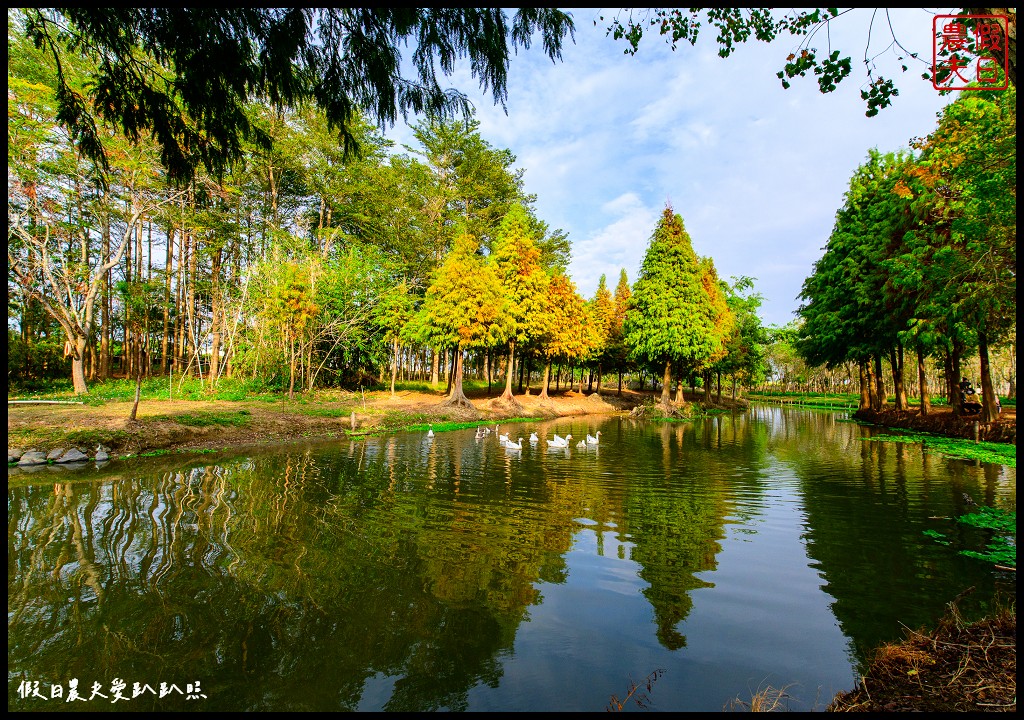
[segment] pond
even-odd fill
[[[953,522],[975,503],[1015,510],[1015,469],[924,452],[921,445],[871,441],[881,432],[828,412],[755,405],[750,411],[681,423],[655,423],[597,415],[500,426],[524,440],[520,452],[501,448],[494,432],[477,440],[475,430],[417,433],[272,448],[235,455],[140,459],[74,472],[48,466],[35,472],[8,470],[8,636],[9,710],[369,711],[601,711],[637,683],[654,711],[719,711],[768,687],[786,688],[792,710],[823,710],[837,691],[852,689],[877,644],[902,640],[906,629],[933,625],[954,597],[973,587],[959,604],[964,616],[984,615],[999,597],[1015,595],[1014,577],[956,551],[984,547],[985,533]],[[548,450],[545,441],[556,434],[573,436],[567,449]],[[930,529],[951,535],[953,545],[943,546],[922,533]],[[599,430],[599,444],[578,448],[577,440]],[[638,710],[635,694],[622,709]]]

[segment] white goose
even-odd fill
[[[507,445],[509,442],[509,436],[506,434],[501,434],[498,439],[499,439],[499,443],[502,445]]]
[[[432,425],[428,425],[428,429],[427,438],[432,438],[434,437],[434,433],[432,429]]]
[[[571,434],[563,438],[557,435],[554,436],[555,440],[547,440],[548,447],[563,448],[569,447],[569,441],[572,437]]]
[[[522,442],[523,438],[521,436],[518,440],[518,443],[513,443],[510,441],[505,442],[505,450],[522,450]]]
[[[535,444],[539,442],[539,438],[535,432],[532,432],[529,441],[531,444]]]
[[[584,440],[580,440],[577,444],[577,448],[581,448],[584,449],[587,447],[587,442]]]
[[[586,443],[589,444],[595,445],[599,443],[599,437],[602,431],[598,430],[595,436],[590,436],[592,435],[587,434],[586,439]]]

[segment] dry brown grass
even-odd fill
[[[835,712],[928,711],[937,712],[1016,712],[1016,630],[1015,605],[1000,608],[993,617],[967,624],[961,617],[953,602],[947,614],[933,631],[909,631],[904,642],[885,645],[877,650],[868,671],[854,690],[836,696],[827,710]]]
[[[768,685],[753,694],[749,703],[737,697],[730,701],[724,709],[728,711],[767,712],[789,711],[788,701],[790,697],[787,692],[789,686],[777,688]]]

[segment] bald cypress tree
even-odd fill
[[[681,218],[667,205],[653,234],[632,292],[631,303],[624,322],[624,334],[632,357],[664,368],[661,402],[666,408],[671,406],[670,391],[672,366],[674,362],[681,366],[692,367],[703,365],[707,358],[708,338],[713,332],[707,297],[702,280],[703,272]]]
[[[593,322],[595,347],[592,357],[597,369],[597,383],[596,392],[600,395],[603,371],[606,363],[612,360],[612,333],[615,316],[615,304],[612,294],[607,288],[606,276],[602,274],[595,294],[589,303],[592,312]]]
[[[706,321],[709,332],[703,337],[703,348],[697,355],[698,365],[703,374],[704,382],[704,398],[707,403],[712,399],[710,395],[712,366],[727,355],[727,343],[736,326],[736,318],[727,301],[726,294],[728,287],[719,279],[712,258],[708,257],[700,259],[701,279],[706,298],[706,303],[703,309],[706,316]],[[682,400],[681,381],[677,401]]]
[[[624,332],[624,320],[631,301],[632,292],[625,269],[620,269],[620,277],[614,293],[614,313],[610,330],[610,356],[618,375],[618,387],[617,394],[621,395],[623,372],[627,369],[628,359],[628,348],[625,343]]]
[[[426,293],[420,322],[424,328],[424,334],[438,345],[456,348],[455,366],[449,398],[442,404],[473,407],[463,391],[462,384],[464,351],[468,348],[491,347],[497,338],[507,336],[509,329],[506,322],[505,301],[499,281],[492,268],[477,252],[480,243],[469,234],[463,233],[457,236],[453,247],[437,272],[434,280]]]
[[[506,314],[504,318],[508,331],[509,354],[505,389],[500,399],[510,405],[519,406],[512,393],[512,383],[515,351],[537,341],[545,334],[550,321],[547,301],[548,277],[540,264],[540,252],[532,235],[529,218],[524,207],[517,203],[512,206],[499,227],[494,252],[491,258],[506,300]]]

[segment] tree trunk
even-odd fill
[[[391,375],[391,379],[390,392],[393,397],[395,394],[395,384],[398,371],[399,355],[399,343],[397,337],[393,342],[394,356]]]
[[[735,374],[731,374],[732,392],[732,400],[735,401],[737,397],[737,378]]]
[[[997,419],[999,412],[998,402],[996,397],[992,380],[989,353],[989,346],[986,332],[980,331],[977,334],[979,346],[980,370],[982,390],[982,400],[983,406],[981,422],[990,423]]]
[[[711,373],[710,369],[705,371],[703,375],[704,393],[704,399],[706,403],[711,403]]]
[[[294,345],[294,340],[290,340],[289,343],[290,365],[290,380],[288,397],[290,401],[293,400],[294,392],[295,378],[296,362],[297,352]]]
[[[716,374],[717,380],[717,395],[716,402],[721,405],[721,373],[719,370]]]
[[[493,362],[492,351],[488,349],[485,355],[485,371],[487,382],[487,396],[489,397],[491,393],[492,371]]]
[[[110,350],[112,314],[111,271],[107,270],[103,275],[100,304],[101,314],[99,376],[103,381],[110,378]],[[110,228],[109,217],[105,215],[103,219],[102,236],[102,257],[107,259],[110,255]]]
[[[432,388],[436,389],[439,382],[439,353],[437,348],[431,348],[431,352],[432,356],[431,361],[431,375],[430,382]]]
[[[961,416],[963,409],[963,397],[960,390],[961,372],[960,362],[963,349],[963,343],[954,339],[949,356],[949,381],[951,389],[951,401],[952,411],[954,416]]]
[[[894,385],[895,405],[897,410],[906,410],[908,407],[907,397],[904,385],[904,353],[902,344],[897,343],[896,346],[890,349],[890,359],[891,369],[894,381]]]
[[[450,395],[452,391],[453,380],[456,369],[456,363],[461,361],[461,348],[457,347],[452,349],[452,357],[448,363],[447,382],[445,394]],[[454,354],[459,353],[459,357],[457,360]],[[462,392],[461,387],[461,374],[460,377],[460,393]]]
[[[504,391],[500,397],[501,401],[509,401],[513,400],[512,386],[514,371],[514,359],[515,343],[514,341],[509,344],[509,351],[506,376],[506,385]]]
[[[599,361],[597,369],[597,380],[596,393],[600,396],[601,392],[603,371],[602,370],[602,364]]]
[[[169,367],[169,359],[168,355],[169,347],[170,317],[171,282],[175,228],[172,223],[168,229],[166,258],[165,259],[165,277],[162,338],[161,349],[161,374],[167,374]]]
[[[875,404],[874,409],[878,411],[882,410],[886,404],[887,400],[887,396],[884,384],[884,378],[882,370],[882,361],[880,353],[874,356],[874,374],[876,386],[875,399]]]
[[[872,368],[869,360],[861,360],[858,362],[861,384],[861,395],[859,409],[864,410],[872,409],[876,406],[875,395],[875,386]]]
[[[219,247],[213,252],[211,271],[211,352],[209,368],[209,384],[212,391],[218,376],[219,368],[223,315],[219,278],[221,269],[223,248]]]
[[[66,348],[67,354],[70,354],[72,358],[72,376],[75,395],[88,394],[88,389],[86,383],[83,363],[87,338],[84,334],[77,334],[67,343]]]
[[[920,399],[920,414],[924,416],[930,414],[930,400],[927,380],[925,356],[923,348],[918,345],[917,352],[918,378]]]
[[[141,368],[141,364],[140,364],[136,374],[136,384],[134,397],[134,401],[130,415],[130,421],[135,422],[137,418],[137,412],[141,396],[142,375]]]
[[[622,391],[622,377],[623,375],[620,369],[617,374],[618,376],[618,384],[617,395],[621,397]]]
[[[519,379],[518,390],[521,395],[523,393],[524,383],[524,379],[527,372],[528,360],[526,356],[525,356],[520,359]],[[529,394],[527,390],[527,395]]]
[[[196,293],[198,254],[198,237],[189,233],[189,259],[188,276],[186,290],[186,299],[185,338],[184,342],[188,350],[187,356],[191,362],[193,354],[198,355],[199,349],[193,341],[193,333],[197,331],[198,323],[194,323],[193,317],[196,307],[195,297]]]
[[[125,380],[134,376],[134,356],[135,328],[132,322],[132,313],[131,303],[124,303],[124,309],[123,328],[122,361]],[[127,244],[124,260],[124,278],[126,283],[132,284],[134,264],[132,260],[133,244],[130,240]],[[131,235],[130,228],[125,231]]]
[[[665,365],[663,379],[663,385],[661,395],[661,403],[665,408],[669,408],[671,404],[670,399],[671,367],[671,360],[666,360]]]
[[[943,362],[945,389],[945,395],[947,404],[952,407],[954,403],[954,395],[952,381],[953,376],[952,361],[952,356],[950,352],[944,350],[943,355]]]
[[[447,398],[442,404],[444,406],[460,406],[472,408],[473,406],[469,399],[465,395],[463,391],[463,359],[464,351],[460,346],[453,350],[454,357],[452,364],[452,371],[450,375],[450,392]]]
[[[676,393],[675,404],[681,406],[685,402],[684,387],[684,383],[682,377],[677,377]],[[679,374],[677,370],[677,375]]]

